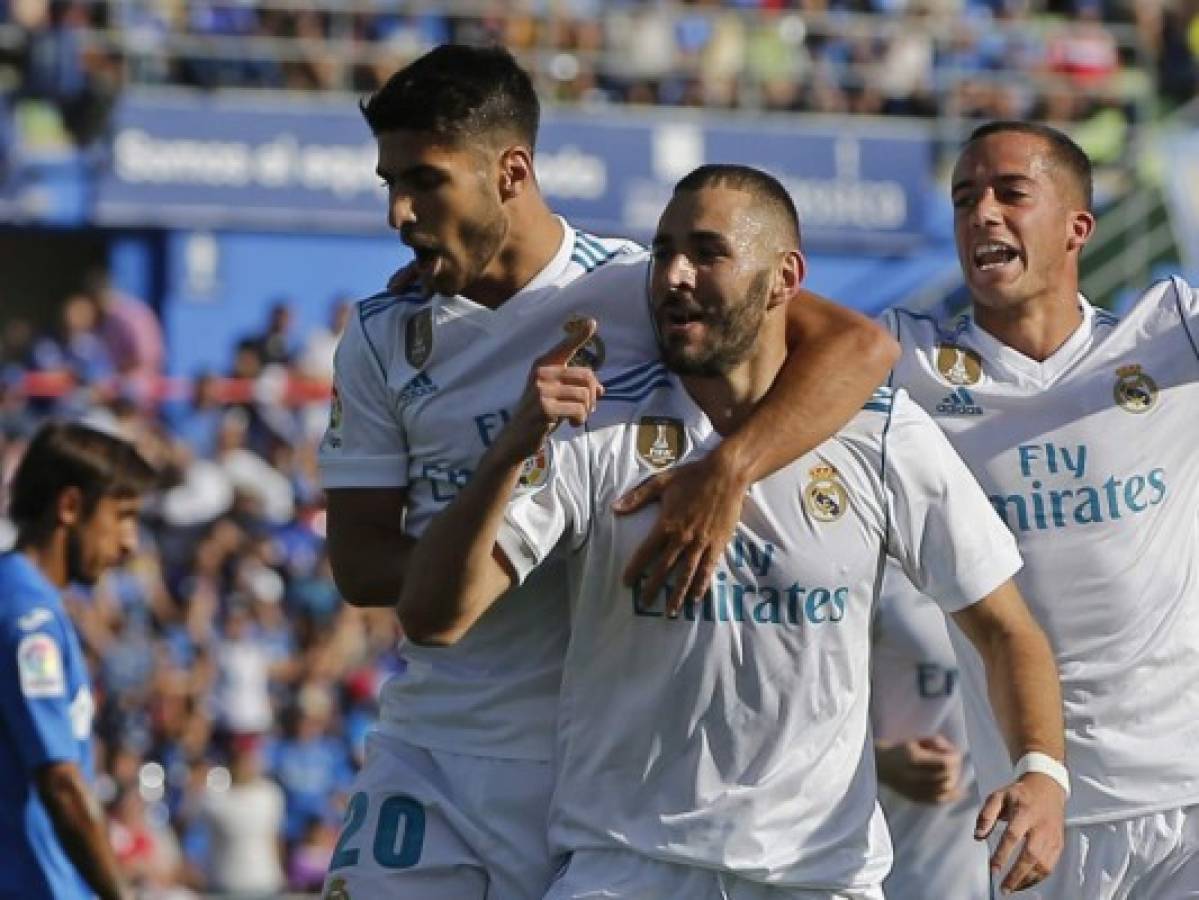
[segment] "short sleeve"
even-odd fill
[[[527,461],[522,481],[535,482],[518,488],[509,502],[497,538],[497,544],[508,560],[521,583],[550,555],[564,536],[569,536],[571,549],[577,549],[590,526],[591,506],[586,432],[576,431],[548,441],[541,457]],[[541,465],[544,477],[528,477],[529,472],[536,473]]]
[[[13,742],[26,772],[30,774],[48,763],[60,761],[78,761],[78,740],[73,732],[68,691],[66,637],[52,618],[35,630],[25,631],[8,622],[0,628],[0,693],[5,729]]]
[[[1199,288],[1193,287],[1181,278],[1174,278],[1176,296],[1179,307],[1180,316],[1192,350],[1199,359]]]
[[[888,549],[919,591],[935,599],[947,612],[955,612],[980,600],[1021,569],[1022,562],[1013,537],[996,514],[982,490],[938,426],[902,392],[897,392],[886,434],[884,452],[884,487],[887,495],[889,526]]]
[[[322,484],[327,489],[363,487],[405,487],[407,483],[408,456],[406,439],[400,422],[395,414],[382,359],[365,330],[360,316],[354,316],[347,327],[335,353],[335,371],[329,424],[320,446],[319,461]]]

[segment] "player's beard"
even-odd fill
[[[66,562],[67,576],[69,581],[86,585],[94,585],[98,579],[98,574],[90,572],[86,567],[82,541],[78,527],[72,527],[67,529],[66,538]]]
[[[728,308],[705,311],[706,341],[702,347],[671,346],[659,335],[659,346],[662,359],[671,371],[683,376],[713,377],[722,375],[747,357],[754,347],[765,313],[765,301],[769,288],[771,272],[765,269],[753,276],[741,302]]]
[[[463,249],[464,268],[452,292],[438,288],[441,293],[449,295],[458,294],[470,296],[470,288],[486,271],[496,259],[504,245],[509,231],[509,222],[501,206],[497,202],[488,210],[488,214],[468,222],[464,222],[460,228],[460,242]]]

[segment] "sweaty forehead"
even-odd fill
[[[964,150],[954,169],[952,184],[979,182],[1002,176],[1020,176],[1036,180],[1054,180],[1056,166],[1052,151],[1047,142],[1038,136],[1014,132],[1001,132],[976,141]]]
[[[681,238],[692,232],[718,233],[733,242],[751,240],[761,235],[767,226],[768,216],[755,207],[752,196],[746,191],[718,185],[709,185],[696,190],[687,190],[675,194],[668,204],[659,224],[659,233]]]

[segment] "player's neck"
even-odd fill
[[[1051,297],[1041,298],[1005,308],[997,308],[974,304],[974,318],[980,328],[1032,360],[1043,362],[1059,349],[1077,329],[1082,322],[1082,316],[1076,291],[1063,291]]]
[[[719,376],[681,376],[680,379],[688,393],[708,418],[716,432],[724,437],[736,430],[749,416],[773,383],[786,358],[786,345],[781,340],[765,342],[768,346],[759,346],[750,357]]]
[[[60,588],[65,588],[68,582],[66,544],[66,536],[64,530],[60,528],[44,540],[38,541],[29,539],[17,541],[17,550],[24,554],[51,583]]]
[[[511,212],[507,237],[491,263],[478,279],[467,288],[464,294],[476,303],[493,309],[498,307],[529,284],[553,259],[561,247],[564,233],[562,223],[539,198],[532,198]]]

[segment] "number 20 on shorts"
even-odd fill
[[[407,796],[390,796],[380,805],[372,848],[373,857],[376,863],[385,868],[410,868],[419,862],[423,846],[425,827],[425,812],[420,803]],[[347,808],[344,828],[330,863],[330,870],[356,865],[360,856],[360,849],[350,846],[367,818],[369,799],[365,792],[357,792],[351,798]]]

